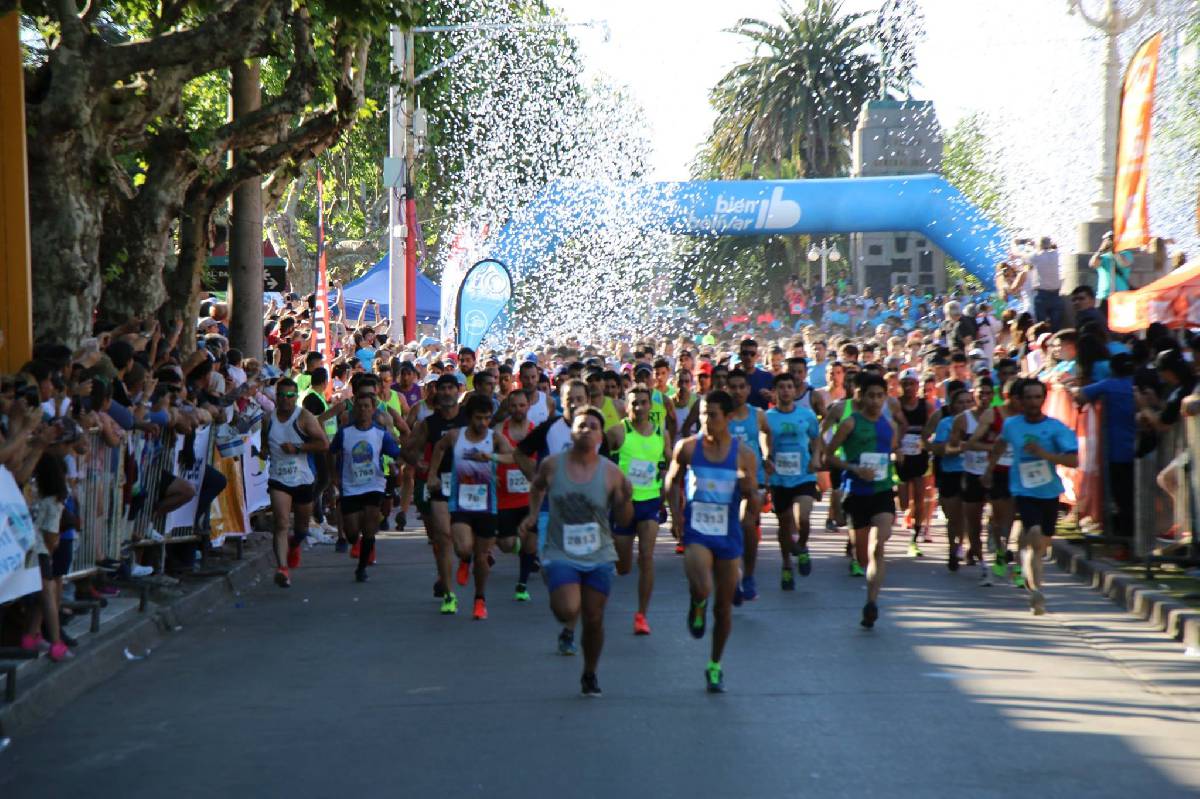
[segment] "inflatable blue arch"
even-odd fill
[[[1006,233],[939,174],[882,177],[792,180],[701,181],[611,184],[559,181],[549,184],[535,199],[512,218],[489,243],[488,256],[508,265],[515,279],[536,270],[543,259],[567,239],[611,224],[634,225],[641,229],[702,236],[756,236],[782,234],[844,234],[864,232],[911,231],[921,233],[988,286],[993,282],[994,267],[1007,253]]]

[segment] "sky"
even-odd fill
[[[612,35],[607,43],[599,30],[575,29],[589,68],[628,86],[646,110],[655,146],[654,178],[675,179],[687,177],[687,165],[713,122],[706,94],[728,68],[751,53],[739,36],[723,32],[743,16],[778,21],[779,0],[607,0],[551,0],[571,21],[606,20]],[[922,0],[929,34],[919,47],[916,98],[934,100],[943,126],[949,127],[967,113],[984,105],[1021,105],[1021,92],[1073,75],[1093,57],[1094,47],[1087,42],[1092,31],[1076,16],[1067,16],[1067,0]],[[843,0],[846,11],[874,11],[878,0]],[[1100,64],[1094,64],[1097,96]]]

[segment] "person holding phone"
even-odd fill
[[[1101,308],[1103,318],[1107,319],[1107,299],[1113,292],[1130,290],[1130,274],[1133,263],[1134,251],[1129,249],[1118,251],[1114,250],[1114,231],[1108,231],[1103,237],[1099,249],[1088,262],[1088,267],[1096,271],[1096,296]]]

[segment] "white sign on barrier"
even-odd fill
[[[4,467],[0,465],[0,604],[41,589],[40,573],[33,552],[35,532],[29,510],[22,493],[11,473]]]
[[[211,430],[210,425],[196,429],[193,446],[194,462],[188,469],[181,462],[181,456],[186,437],[181,435],[177,437],[172,462],[172,471],[175,477],[185,480],[193,487],[195,494],[187,504],[169,513],[166,520],[164,534],[169,535],[175,530],[183,528],[191,529],[194,525],[199,503],[199,491],[208,458]]]
[[[245,440],[243,459],[243,479],[247,513],[253,513],[269,507],[270,503],[268,486],[269,470],[265,452],[260,454],[261,431],[257,426]]]

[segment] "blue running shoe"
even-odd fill
[[[578,650],[575,642],[574,635],[572,631],[565,628],[560,632],[558,639],[558,654],[564,656],[572,656],[576,654]]]
[[[739,580],[735,588],[734,595],[732,599],[732,605],[739,608],[743,603],[743,598],[744,598],[742,586],[742,582]]]
[[[757,599],[757,591],[755,578],[751,575],[743,577],[741,588],[744,601],[753,601]]]

